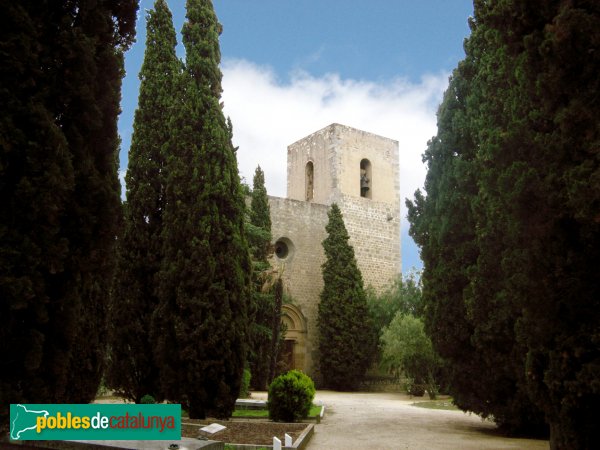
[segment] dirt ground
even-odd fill
[[[207,420],[203,421],[184,419],[182,426],[182,436],[196,438],[199,436],[203,436],[208,439],[221,441],[226,443],[247,444],[272,445],[274,436],[278,437],[283,443],[285,440],[285,433],[289,434],[295,442],[306,427],[307,424],[268,423],[253,421],[234,421]],[[212,434],[198,430],[202,427],[211,423],[218,423],[228,427],[223,430]],[[198,425],[186,425],[186,423],[192,423]]]
[[[427,400],[411,398],[407,395],[394,393],[342,393],[327,391],[318,391],[315,398],[316,403],[322,402],[327,406],[323,421],[315,427],[315,432],[307,448],[308,450],[341,449],[399,450],[408,449],[458,449],[462,450],[505,449],[533,450],[550,448],[548,441],[542,440],[507,438],[497,434],[494,424],[483,420],[479,417],[461,412],[420,408],[412,405],[416,401]],[[267,393],[252,393],[252,398],[266,399]]]

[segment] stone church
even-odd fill
[[[287,165],[287,198],[269,197],[275,252],[272,263],[282,274],[286,288],[292,302],[283,306],[283,321],[287,328],[283,354],[288,368],[297,368],[318,379],[318,334],[317,321],[319,297],[323,287],[321,267],[325,259],[322,242],[326,237],[327,212],[331,203],[338,203],[366,286],[370,285],[379,292],[389,285],[401,271],[399,161],[399,150],[397,141],[339,124],[332,124],[288,146]]]

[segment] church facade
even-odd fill
[[[287,328],[283,354],[287,367],[301,370],[318,380],[318,332],[317,321],[319,297],[323,287],[321,267],[325,259],[322,244],[326,236],[327,213],[331,203],[338,203],[366,286],[371,285],[378,293],[391,284],[401,271],[399,163],[399,142],[339,124],[332,124],[288,146],[287,159],[287,198],[269,197],[275,250],[272,263],[282,275],[287,292],[293,301],[283,306],[283,321]]]

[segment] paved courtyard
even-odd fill
[[[480,417],[457,411],[435,410],[416,407],[412,405],[416,400],[422,401],[428,398],[415,399],[403,394],[387,393],[343,393],[328,391],[317,391],[315,402],[323,402],[327,407],[324,420],[315,429],[315,433],[308,446],[308,450],[351,449],[387,450],[406,449],[474,449],[517,449],[522,450],[549,449],[548,441],[540,440],[505,438],[495,433],[495,427],[491,422],[482,421]],[[255,393],[252,398],[266,398],[266,393]]]

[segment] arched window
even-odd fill
[[[360,163],[360,196],[371,199],[372,197],[372,170],[370,161],[367,159],[362,159]]]
[[[305,195],[306,201],[312,201],[314,194],[314,169],[313,162],[309,161],[306,165],[305,170]]]

